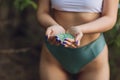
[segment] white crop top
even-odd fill
[[[65,11],[78,12],[91,12],[100,13],[102,10],[103,0],[51,0],[52,9],[53,8],[57,10]]]

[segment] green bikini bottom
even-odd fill
[[[52,45],[46,41],[46,45],[48,49],[54,57],[58,60],[65,70],[72,74],[76,74],[86,65],[98,56],[103,49],[106,43],[104,37],[102,33],[97,39],[85,46],[78,48],[66,48],[63,46],[58,46]]]

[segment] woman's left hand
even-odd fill
[[[80,42],[83,36],[83,34],[79,27],[71,27],[65,32],[69,33],[75,37],[75,39],[71,39],[67,38],[64,42],[65,43],[64,46],[66,47],[70,47],[75,48],[80,47]]]

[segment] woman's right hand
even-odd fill
[[[46,31],[46,35],[48,42],[50,42],[52,44],[59,45],[61,43],[58,41],[56,41],[56,35],[58,34],[65,33],[65,30],[62,26],[58,25],[54,25],[49,27],[48,27]]]

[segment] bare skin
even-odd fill
[[[108,1],[110,0],[104,0],[107,1],[103,4],[106,5],[107,5],[107,2],[109,2],[109,6],[106,6],[104,8],[102,14],[98,13],[93,13],[77,12],[71,12],[59,11],[54,9],[53,11],[53,15],[51,16],[50,17],[49,10],[50,6],[45,6],[49,4],[49,0],[40,0],[40,5],[38,11],[38,19],[47,31],[49,27],[49,26],[58,25],[58,24],[63,27],[57,27],[59,28],[57,32],[59,32],[60,29],[63,33],[72,27],[77,27],[76,29],[82,32],[83,34],[83,36],[79,38],[80,44],[78,47],[84,46],[97,39],[102,31],[103,32],[104,32],[111,29],[115,23],[116,19],[117,10],[114,9],[118,6],[114,6],[119,2],[113,3],[115,2],[114,0]],[[101,52],[95,59],[85,66],[84,66],[83,70],[82,68],[77,75],[78,75],[78,80],[109,80],[109,72],[108,53],[108,49],[106,44],[104,48]],[[40,80],[69,80],[69,76],[68,72],[66,72],[59,62],[56,59],[49,51],[46,46],[46,45],[43,44],[42,53],[41,51],[40,69]],[[71,45],[67,45],[66,47],[74,47],[72,43]],[[52,38],[51,43],[55,44],[55,42]],[[49,30],[48,32],[45,32],[50,34]],[[115,3],[114,4],[114,5],[111,4]],[[72,30],[73,29],[69,30],[72,31]],[[100,23],[103,22],[105,23]]]
[[[108,62],[108,58],[107,54],[108,54],[107,46],[106,45],[104,49],[96,59],[84,67],[84,69],[80,70],[80,73],[78,75],[78,80],[97,80],[101,79],[99,80],[109,80],[109,71]],[[60,64],[51,54],[48,50],[44,44],[41,54],[41,64],[40,68],[41,72],[40,70],[42,77],[41,75],[41,80],[69,80],[69,76],[64,70]],[[79,25],[96,19],[100,17],[100,14],[90,13],[78,13],[80,14],[76,13],[77,14],[73,13],[69,13],[58,11],[55,10],[55,14],[54,19],[61,25],[66,29],[70,27],[70,26]],[[83,46],[90,43],[92,41],[98,38],[98,37],[100,33],[93,33],[91,34],[84,34],[83,38],[81,40],[81,46]],[[48,79],[45,79],[43,78],[47,78],[46,75],[47,77],[46,73],[47,75],[48,73]],[[76,19],[76,15],[77,17],[79,19]],[[94,77],[96,74],[96,78]],[[60,16],[57,16],[58,15]],[[108,65],[105,65],[106,64]],[[94,78],[96,79],[93,79]]]
[[[105,47],[98,57],[96,58],[82,69],[80,71],[77,75],[78,75],[78,80],[102,80],[100,79],[105,80],[109,80],[109,70],[108,57],[108,53],[107,46],[105,46]],[[47,46],[43,45],[42,53],[41,53],[40,72],[40,77],[41,79],[39,80],[69,80],[70,77],[68,76],[70,76],[64,69],[61,65],[54,57],[49,51],[46,47]]]
[[[54,13],[53,17],[57,23],[63,26],[66,31],[69,27],[79,25],[86,23],[87,23],[96,19],[100,17],[101,15],[97,13],[81,13],[67,12],[55,10],[54,9]],[[80,46],[83,46],[87,44],[96,39],[98,38],[96,37],[98,37],[100,33],[92,33],[90,34],[84,34],[84,35],[81,40],[80,43],[81,41]]]

